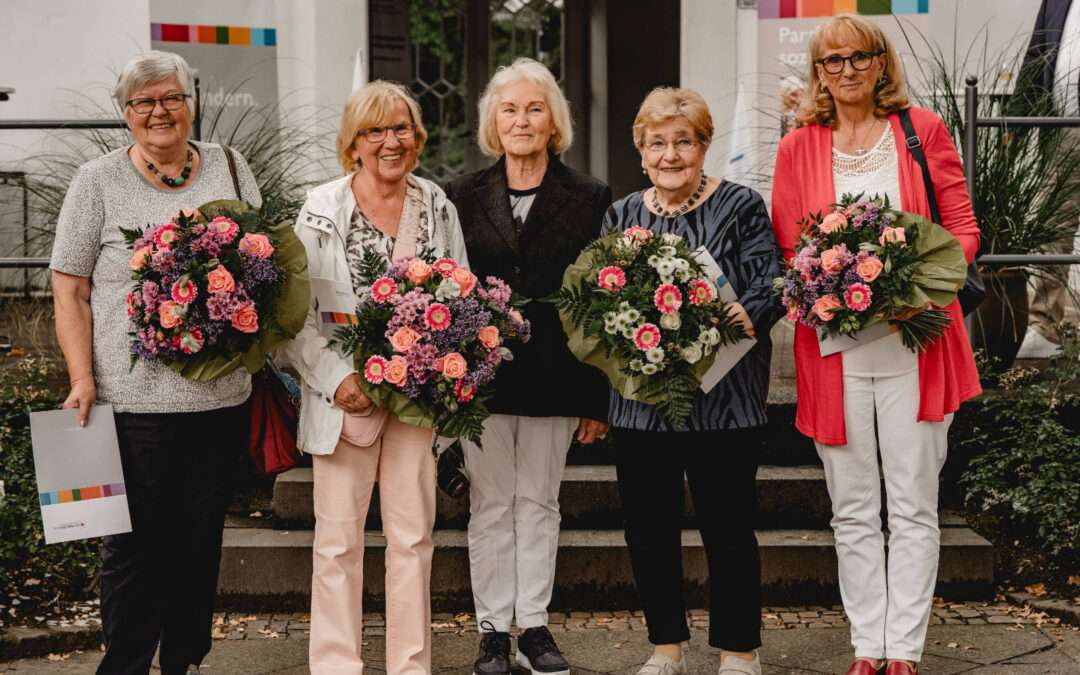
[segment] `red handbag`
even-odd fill
[[[289,376],[283,373],[268,358],[267,365],[252,377],[252,386],[249,445],[248,450],[257,471],[266,474],[276,474],[292,468],[299,462],[297,446],[298,403],[286,382],[287,377],[298,395],[298,388]]]

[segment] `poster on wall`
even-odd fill
[[[217,3],[194,0],[179,6],[157,2],[151,4],[151,48],[177,53],[184,57],[198,73],[203,113],[202,136],[206,140],[228,139],[240,124],[240,135],[258,123],[258,115],[252,115],[253,111],[267,110],[278,103],[277,31],[273,24],[273,14],[266,11],[265,3],[247,2]]]

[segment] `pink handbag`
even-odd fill
[[[386,408],[373,406],[366,411],[354,414],[346,412],[344,416],[340,439],[357,447],[364,448],[372,446],[379,438],[386,426],[389,414]],[[416,221],[418,214],[413,213],[407,198],[406,207],[402,214],[401,223],[392,256],[395,261],[415,255],[416,241]]]

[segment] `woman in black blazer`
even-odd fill
[[[611,204],[611,191],[605,184],[568,168],[557,158],[572,142],[569,108],[550,71],[538,62],[523,58],[497,71],[480,100],[479,144],[484,153],[499,160],[488,169],[455,179],[445,189],[460,215],[472,271],[482,278],[490,274],[508,282],[515,291],[533,300],[524,310],[531,325],[531,337],[499,371],[480,447],[464,441],[466,467],[471,481],[469,539],[472,583],[478,623],[483,633],[475,675],[509,675],[509,629],[514,618],[523,632],[518,641],[517,662],[533,672],[548,675],[570,672],[545,624],[553,587],[560,519],[558,493],[569,447],[574,438],[588,444],[607,433],[608,384],[601,371],[578,361],[570,352],[554,306],[535,301],[558,290],[566,268],[599,231],[605,211]]]

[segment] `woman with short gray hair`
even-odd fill
[[[153,51],[134,57],[123,69],[114,93],[135,143],[82,165],[69,187],[58,221],[51,263],[57,334],[70,376],[70,392],[64,403],[85,427],[95,401],[113,405],[133,532],[105,537],[102,549],[101,608],[106,651],[97,674],[147,674],[159,643],[162,675],[196,674],[211,645],[210,635],[231,469],[244,448],[248,421],[244,406],[251,389],[250,376],[242,369],[207,383],[190,380],[156,361],[131,360],[126,296],[131,287],[130,252],[120,228],[139,228],[168,221],[177,211],[220,199],[242,199],[257,207],[262,200],[253,175],[242,156],[221,146],[189,139],[195,110],[192,72],[184,60],[175,54]]]

